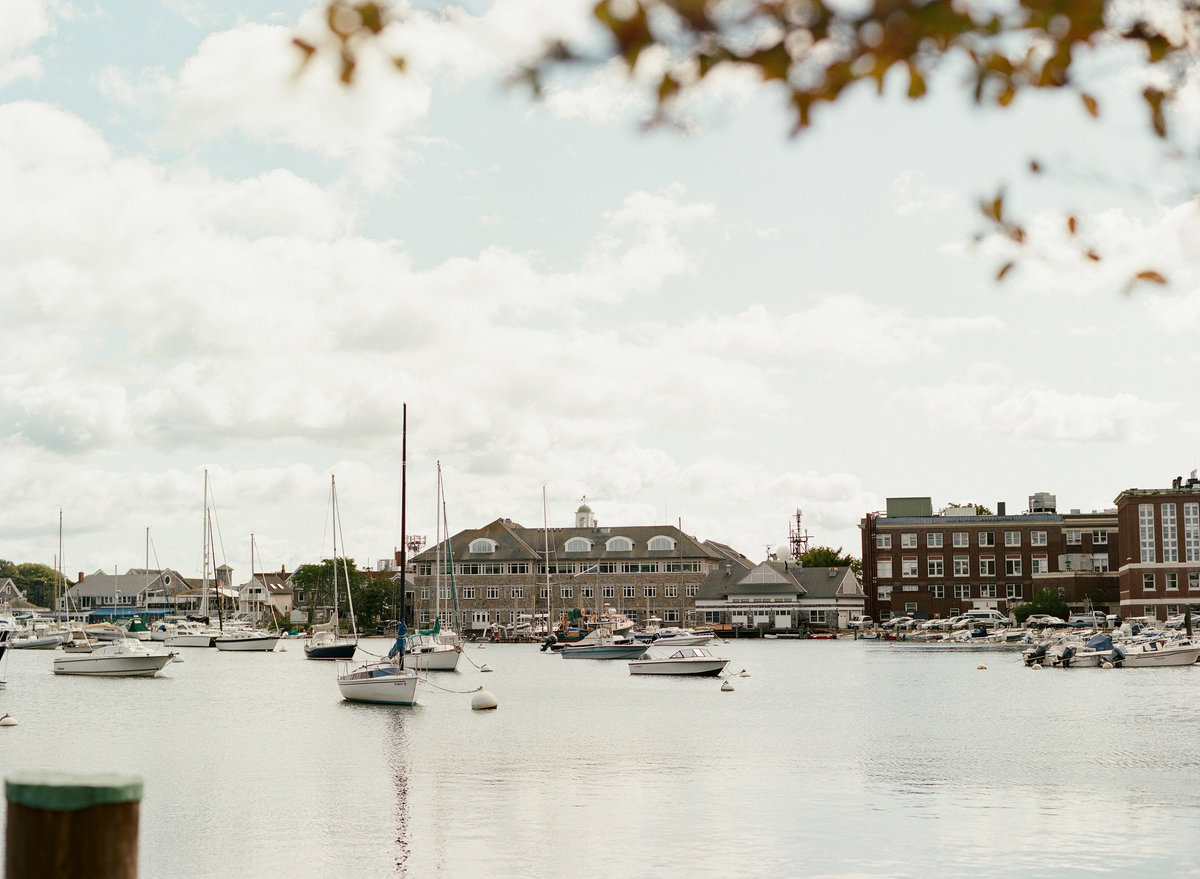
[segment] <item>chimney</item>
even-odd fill
[[[997,516],[1006,516],[1006,503],[1003,501],[997,501]]]
[[[78,578],[77,582],[82,582],[84,578],[84,572],[80,571],[78,574]]]

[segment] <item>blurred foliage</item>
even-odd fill
[[[998,5],[969,0],[869,0],[865,3],[829,3],[824,0],[601,0],[592,7],[592,16],[606,40],[603,50],[588,52],[556,39],[511,77],[541,95],[547,74],[568,65],[599,65],[616,58],[649,89],[654,108],[648,125],[677,124],[680,100],[719,70],[746,69],[781,94],[795,135],[812,126],[815,112],[863,86],[882,94],[888,76],[903,76],[909,100],[924,98],[939,67],[965,65],[964,90],[973,104],[1006,109],[1023,92],[1048,89],[1073,91],[1087,116],[1101,117],[1104,101],[1076,83],[1082,57],[1095,48],[1132,47],[1146,69],[1141,94],[1148,130],[1164,141],[1169,133],[1168,111],[1197,60],[1200,8],[1198,0],[1168,0],[1150,5],[1107,0],[1018,0]],[[360,49],[392,26],[403,26],[404,4],[334,0],[326,5],[327,36],[320,41],[294,39],[306,65],[321,50],[337,53],[341,82],[353,84]],[[1003,188],[978,204],[988,233],[1021,245],[1027,242],[1026,226],[1011,214]],[[1065,228],[1083,261],[1097,263],[1103,257],[1088,241],[1076,216],[1065,217]],[[1127,290],[1140,283],[1164,285],[1168,279],[1151,267],[1129,277]],[[1008,260],[997,271],[997,280],[1006,279],[1016,264]],[[1044,165],[1035,159],[1028,163],[1032,174],[1044,173]],[[388,56],[399,71],[405,68],[404,57]]]
[[[1038,591],[1030,602],[1019,605],[1013,609],[1013,615],[1019,624],[1023,624],[1029,616],[1036,613],[1045,614],[1065,620],[1069,617],[1068,607],[1064,595],[1056,588],[1046,588]]]

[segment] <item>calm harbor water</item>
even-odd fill
[[[299,640],[279,654],[235,654],[192,649],[155,679],[81,679],[51,675],[51,652],[10,650],[0,705],[20,726],[0,729],[0,770],[112,771],[142,775],[141,877],[600,876],[987,876],[1200,875],[1200,750],[1196,746],[1200,669],[1031,671],[1013,653],[847,641],[733,641],[713,649],[731,660],[733,692],[721,692],[719,679],[632,678],[624,662],[570,661],[540,653],[536,645],[468,646],[459,673],[430,678],[445,691],[424,687],[414,708],[351,705],[339,699],[333,664],[305,661]],[[468,691],[481,686],[497,696],[498,711],[472,712]],[[382,654],[388,643],[376,638],[363,645]]]

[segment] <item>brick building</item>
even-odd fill
[[[1123,536],[1118,568],[1121,612],[1123,616],[1153,616],[1160,619],[1182,612],[1189,603],[1195,611],[1200,611],[1200,480],[1193,470],[1189,479],[1176,476],[1169,489],[1126,489],[1116,498],[1118,526]]]

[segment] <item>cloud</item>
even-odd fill
[[[0,88],[23,79],[38,79],[43,71],[41,59],[28,51],[39,41],[53,33],[53,19],[67,13],[63,5],[53,0],[6,0],[0,19]]]
[[[957,199],[957,193],[949,188],[930,185],[927,181],[927,176],[923,171],[906,170],[892,182],[893,202],[895,212],[900,216],[939,213],[951,207]]]

